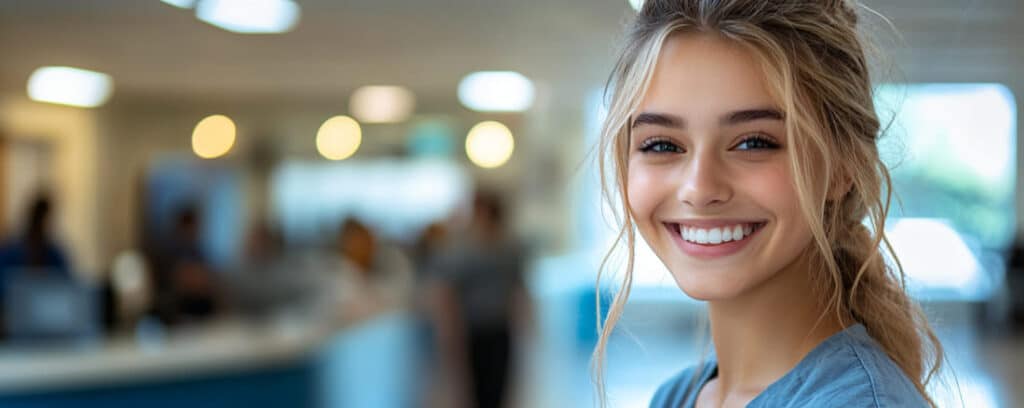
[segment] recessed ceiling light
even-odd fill
[[[30,76],[27,86],[27,90],[30,98],[37,101],[61,104],[80,107],[96,107],[105,103],[111,95],[112,89],[112,79],[109,75],[99,72],[64,66],[49,66],[36,69]]]
[[[178,8],[187,9],[192,8],[196,0],[159,0],[164,3]]]
[[[504,165],[510,158],[514,149],[514,139],[511,132],[505,125],[495,121],[485,121],[474,126],[469,132],[465,143],[465,147],[468,158],[475,164],[484,168],[495,168]]]
[[[324,122],[319,129],[316,136],[316,146],[319,153],[324,157],[330,160],[342,160],[350,157],[357,151],[361,143],[361,129],[358,123],[353,119],[347,116],[335,116]]]
[[[534,87],[532,82],[520,73],[512,71],[481,71],[469,74],[461,80],[458,89],[458,96],[463,105],[473,110],[488,112],[519,112],[527,110],[533,104],[534,94]]]
[[[229,152],[234,144],[236,137],[236,126],[232,120],[226,116],[222,115],[212,115],[201,120],[196,126],[193,132],[192,139],[192,144],[193,150],[197,156],[206,159],[216,158],[224,155]]]
[[[298,21],[300,14],[300,8],[296,3],[290,0],[201,0],[196,8],[196,16],[200,20],[229,31],[247,34],[270,33],[282,33],[291,30]]]
[[[350,99],[350,111],[357,120],[364,123],[391,123],[404,121],[413,113],[415,102],[414,94],[404,87],[396,86],[365,86],[355,90]]]

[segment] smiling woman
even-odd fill
[[[627,246],[630,266],[637,230],[688,296],[707,302],[714,353],[695,367],[685,370],[660,387],[651,407],[732,406],[935,406],[925,388],[942,361],[942,349],[919,308],[905,293],[902,269],[885,264],[882,253],[889,248],[883,232],[888,206],[889,174],[878,154],[879,121],[875,114],[866,60],[857,30],[857,4],[841,0],[647,0],[638,15],[610,82],[611,102],[603,133],[602,150],[614,169],[614,189],[606,187],[607,197],[624,212],[619,238]],[[633,269],[627,268],[623,290],[617,295],[595,352],[599,397],[604,398],[601,376],[605,346],[629,293]]]
[[[681,288],[694,298],[705,300],[733,298],[751,286],[760,284],[790,263],[810,242],[811,232],[801,214],[789,163],[784,119],[767,91],[753,57],[738,45],[715,35],[677,35],[669,38],[663,48],[649,87],[631,127],[627,187],[632,211],[639,231],[674,275]],[[723,243],[723,229],[730,229],[730,239]],[[741,229],[740,240],[731,240],[735,229]],[[700,269],[700,275],[685,272]]]

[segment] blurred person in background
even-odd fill
[[[310,294],[316,294],[316,283],[303,268],[297,267],[287,256],[280,233],[267,221],[263,220],[255,223],[249,228],[244,247],[244,257],[236,273],[230,274],[229,288],[231,292],[231,300],[239,313],[258,320],[269,317],[278,312],[296,311],[300,313],[308,312],[306,302],[315,301]]]
[[[211,318],[220,311],[222,302],[221,293],[215,274],[201,245],[201,217],[195,206],[189,205],[184,207],[177,213],[170,238],[157,261],[155,269],[157,274],[157,293],[156,306],[162,319],[169,324],[196,322]]]
[[[362,222],[350,218],[343,223],[336,240],[336,248],[341,259],[333,271],[335,284],[332,288],[334,300],[333,304],[335,316],[347,321],[360,320],[385,311],[404,308],[410,306],[413,282],[412,264],[404,253],[395,247],[383,242]]]
[[[50,236],[52,204],[50,197],[45,193],[37,196],[27,207],[24,230],[20,235],[9,238],[7,243],[0,247],[0,333],[3,329],[3,321],[4,296],[6,289],[6,283],[17,273],[30,273],[45,274],[61,278],[72,279],[72,272],[68,259],[60,245]]]
[[[14,267],[23,267],[44,268],[65,276],[71,277],[70,265],[63,250],[50,235],[50,216],[52,208],[52,204],[48,195],[42,194],[32,201],[28,209],[24,231],[19,237],[14,237],[0,249],[0,270],[8,269]]]
[[[416,316],[419,365],[422,380],[416,392],[422,407],[443,406],[444,390],[446,389],[443,376],[435,375],[442,369],[437,338],[438,334],[433,316],[442,315],[446,312],[443,308],[441,294],[436,291],[436,285],[432,285],[430,274],[434,269],[433,265],[445,252],[445,248],[448,244],[448,228],[443,222],[435,222],[423,229],[413,246],[409,249],[416,271],[416,287],[414,301]]]
[[[435,222],[425,227],[410,250],[412,260],[416,268],[417,280],[425,280],[430,270],[429,265],[436,260],[438,254],[442,253],[444,247],[448,241],[448,229],[444,223],[440,222]]]
[[[489,192],[477,192],[473,201],[470,230],[432,265],[431,277],[434,281],[434,315],[437,322],[438,343],[444,364],[454,377],[454,393],[464,393],[468,391],[469,405],[484,408],[500,407],[508,403],[507,391],[516,354],[514,340],[526,332],[531,318],[531,307],[524,283],[527,254],[526,248],[506,230],[504,204],[497,194]]]
[[[254,264],[272,262],[281,256],[283,249],[283,243],[279,233],[266,221],[257,221],[249,230],[246,239],[244,249],[244,254],[247,261]]]

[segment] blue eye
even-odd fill
[[[733,148],[736,150],[770,150],[777,149],[781,146],[771,139],[762,135],[753,135],[744,139]]]
[[[649,139],[644,141],[640,147],[639,150],[644,153],[683,153],[684,150],[672,142],[662,139],[654,138],[656,139]]]

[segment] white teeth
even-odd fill
[[[709,241],[707,241],[708,235],[708,231],[703,229],[695,229],[695,237],[692,239],[698,243],[705,244]]]
[[[722,242],[722,231],[718,228],[714,228],[709,231],[708,236],[708,240],[710,244],[718,244]]]
[[[715,245],[727,242],[738,241],[743,239],[754,231],[754,224],[742,224],[729,227],[706,229],[691,227],[679,226],[679,233],[684,240],[700,244],[708,244]]]

